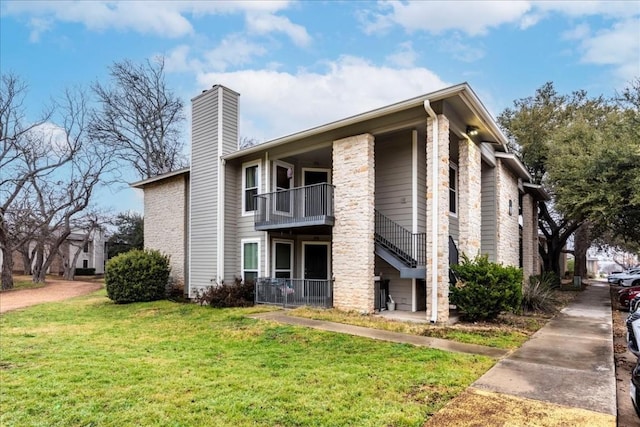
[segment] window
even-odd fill
[[[85,242],[83,247],[83,251],[84,253],[88,253],[89,251],[89,243],[87,242]]]
[[[243,215],[249,214],[257,210],[257,202],[255,197],[258,193],[260,173],[260,163],[258,162],[248,163],[243,165],[242,176],[242,211]]]
[[[81,268],[86,269],[88,268],[88,260],[83,260],[83,267]]]
[[[274,242],[274,267],[273,269],[275,278],[292,278],[293,250],[293,246],[291,242],[285,241]]]
[[[242,240],[242,277],[245,282],[254,281],[259,277],[259,240]]]
[[[458,172],[457,165],[450,163],[449,172],[449,210],[450,214],[456,216],[457,214],[457,207],[458,185]]]

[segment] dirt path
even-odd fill
[[[0,293],[0,313],[4,313],[8,311],[23,308],[42,303],[59,301],[78,296],[85,295],[98,290],[104,285],[101,283],[47,279],[47,283],[44,287],[32,289],[17,290],[5,291]]]

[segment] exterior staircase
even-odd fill
[[[413,233],[388,218],[375,209],[375,253],[399,271],[401,278],[408,278],[425,279],[426,275],[426,233]]]

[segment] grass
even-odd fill
[[[14,285],[12,289],[8,291],[15,290],[32,289],[44,287],[46,283],[36,283],[32,281],[32,277],[27,275],[14,275],[13,277],[14,281]]]
[[[141,425],[176,426],[206,425],[227,426],[260,425],[297,426],[301,425],[418,426],[491,367],[494,361],[488,358],[384,342],[249,319],[245,315],[262,309],[215,309],[166,301],[115,306],[102,292],[60,303],[47,304],[1,315],[2,343],[0,358],[0,426],[118,426]]]
[[[303,307],[291,311],[290,315],[380,329],[385,330],[452,340],[465,343],[476,344],[505,349],[516,349],[529,339],[531,335],[544,326],[553,315],[548,313],[506,314],[500,316],[496,322],[483,322],[467,323],[461,322],[454,325],[434,325],[396,321],[373,315],[365,315],[355,312],[346,312],[338,310],[326,310]],[[563,307],[577,295],[577,293],[568,293],[554,290],[554,302],[557,310]]]

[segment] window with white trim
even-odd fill
[[[273,248],[273,270],[275,278],[292,278],[293,260],[293,243],[289,241],[274,241]]]
[[[255,197],[258,193],[260,186],[260,161],[243,164],[242,169],[242,215],[251,215],[257,208],[257,201]]]
[[[244,282],[252,281],[254,282],[259,277],[260,253],[260,247],[259,240],[243,240],[241,252],[242,276]]]
[[[450,163],[449,170],[449,211],[450,215],[457,216],[458,198],[458,167],[454,163]]]

